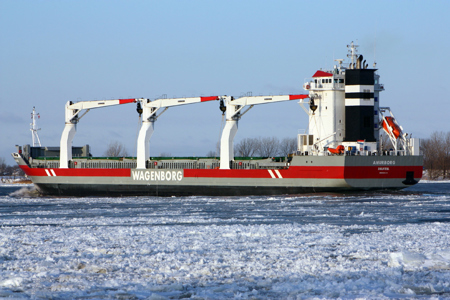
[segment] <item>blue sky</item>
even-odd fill
[[[346,44],[358,40],[360,51],[371,66],[375,59],[386,90],[380,96],[381,105],[390,106],[404,129],[417,137],[426,138],[434,131],[449,131],[450,19],[450,1],[124,1],[0,1],[0,155],[9,164],[14,164],[10,154],[18,145],[31,144],[30,115],[34,105],[41,116],[39,136],[43,145],[58,146],[64,123],[64,106],[67,101],[94,100],[143,97],[154,99],[165,93],[169,97],[223,95],[239,96],[250,91],[255,95],[304,93],[302,83],[320,68],[332,68],[334,59],[346,58]],[[214,148],[219,139],[222,119],[218,101],[169,109],[156,123],[156,129],[151,141],[151,156],[164,152],[174,155],[204,155]],[[78,124],[74,145],[90,144],[94,155],[102,155],[110,141],[121,141],[134,156],[139,117],[131,104],[91,111]],[[236,141],[248,137],[295,137],[299,129],[307,128],[307,116],[294,101],[255,107],[240,120]]]

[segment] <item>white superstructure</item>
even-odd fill
[[[380,153],[380,128],[384,127],[393,145],[393,151],[405,155],[416,153],[408,144],[418,145],[418,141],[410,142],[407,138],[407,134],[393,135],[391,126],[382,125],[390,123],[398,125],[395,121],[391,122],[384,122],[384,113],[388,112],[392,115],[389,108],[380,108],[379,102],[380,98],[380,92],[385,89],[379,80],[380,76],[376,73],[376,69],[369,69],[362,55],[358,55],[357,46],[352,42],[348,47],[350,62],[344,65],[344,59],[337,59],[338,64],[331,70],[318,70],[303,86],[305,90],[309,91],[310,101],[299,101],[309,116],[308,131],[298,135],[298,151],[307,155],[322,155],[350,153],[350,154],[373,155]]]

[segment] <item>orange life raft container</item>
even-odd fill
[[[335,148],[328,148],[328,151],[334,154],[343,154],[345,150],[344,146],[340,145]]]
[[[385,117],[385,120],[383,120],[383,128],[389,135],[390,133],[388,127],[388,126],[392,129],[392,133],[393,133],[396,139],[401,135],[401,131],[400,127],[396,124],[393,117]]]

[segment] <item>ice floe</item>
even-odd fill
[[[200,197],[178,198],[35,198],[8,195],[0,199],[0,298],[31,299],[327,299],[332,298],[353,299],[430,298],[441,299],[450,298],[450,224],[447,220],[450,203],[450,196],[446,194],[384,194],[348,196],[280,197],[263,198],[251,197],[229,199]]]

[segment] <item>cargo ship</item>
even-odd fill
[[[65,106],[65,124],[59,147],[43,147],[39,145],[16,146],[17,152],[12,154],[17,163],[42,194],[70,196],[124,196],[128,195],[171,196],[205,195],[210,196],[263,195],[276,195],[325,192],[363,191],[388,189],[397,190],[416,184],[422,178],[423,158],[419,150],[419,140],[406,133],[395,118],[390,108],[380,105],[380,92],[385,90],[374,64],[371,69],[358,51],[358,46],[352,42],[348,47],[347,59],[337,59],[334,68],[330,70],[319,70],[303,84],[304,94],[291,95],[247,96],[236,98],[224,95],[205,97],[147,99],[139,98],[93,101],[67,102]],[[220,153],[218,157],[150,157],[150,141],[156,121],[169,107],[192,104],[200,104],[207,101],[216,101],[226,120],[220,140]],[[282,101],[297,101],[308,116],[308,125],[306,130],[297,136],[297,149],[285,157],[236,157],[234,151],[234,138],[237,132],[239,120],[256,104],[275,105]],[[89,110],[134,103],[142,120],[138,137],[136,157],[92,157],[88,146],[73,148],[72,143],[79,121]],[[386,138],[380,138],[383,131]]]

